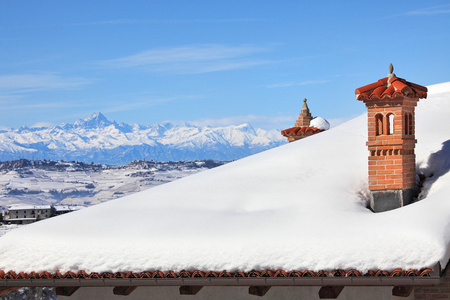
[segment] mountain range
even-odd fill
[[[19,129],[7,129],[0,130],[0,160],[4,161],[22,159],[42,159],[90,162],[115,165],[126,164],[134,160],[142,160],[171,161],[209,159],[227,161],[234,160],[272,148],[287,143],[278,130],[271,130],[255,129],[248,124],[235,125],[220,127],[196,126],[186,123],[179,125],[168,123],[149,125],[142,125],[111,122],[102,114],[98,112],[85,119],[81,119],[71,124],[63,124],[55,126],[20,127]]]

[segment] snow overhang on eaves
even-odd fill
[[[176,273],[170,271],[165,273],[160,271],[135,273],[131,272],[103,273],[87,273],[81,270],[77,273],[67,272],[63,274],[59,272],[51,273],[47,272],[37,273],[33,272],[29,274],[25,273],[4,272],[0,271],[0,288],[19,287],[93,287],[116,286],[410,286],[439,284],[443,273],[439,263],[435,267],[418,270],[407,270],[397,269],[391,272],[381,270],[368,272],[363,274],[355,270],[344,271],[338,270],[332,272],[292,271],[288,273],[282,270],[257,272],[253,271],[246,273],[239,271],[231,273],[225,271],[218,273],[211,271],[207,272],[197,271],[192,272],[184,271]]]

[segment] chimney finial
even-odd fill
[[[393,72],[394,68],[392,64],[392,62],[389,67],[389,72],[390,72],[387,76],[388,80],[387,85],[388,88],[391,84],[391,78],[396,77],[396,76]]]
[[[305,97],[303,100],[303,105],[301,111],[302,112],[304,112],[309,113],[309,109],[307,105],[307,100]]]

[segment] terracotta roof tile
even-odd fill
[[[406,272],[405,276],[419,276],[419,274],[417,270],[411,269],[407,271]]]
[[[236,271],[235,273],[234,271],[233,277],[247,277],[245,273],[241,271]]]
[[[165,277],[168,278],[174,278],[178,277],[176,273],[172,271],[169,271],[165,273]]]
[[[96,272],[88,273],[82,270],[75,273],[71,271],[61,273],[58,271],[51,273],[46,271],[39,273],[33,272],[27,273],[23,272],[17,273],[11,270],[7,272],[0,270],[0,280],[5,279],[93,279],[133,278],[194,278],[217,277],[250,277],[254,278],[269,277],[363,277],[394,277],[407,276],[430,277],[433,271],[430,267],[418,270],[414,269],[406,270],[396,269],[392,271],[380,270],[370,270],[364,273],[354,269],[346,270],[335,270],[330,273],[326,271],[320,271],[316,272],[309,270],[302,271],[296,270],[287,271],[282,269],[276,270],[265,270],[259,271],[253,270],[249,272],[237,271],[231,273],[225,270],[221,272],[195,270],[191,272],[184,270],[177,273],[172,271],[146,271],[138,273],[132,272],[118,272],[112,273],[108,272],[98,273]]]
[[[287,273],[283,270],[277,270],[275,274],[274,273],[274,277],[288,277],[288,273]]]
[[[311,133],[315,133],[319,132],[324,131],[323,129],[319,129],[314,127],[291,127],[293,128],[289,128],[282,131],[281,132],[282,135],[287,137],[291,136],[295,136],[306,133],[311,132]]]
[[[213,271],[209,271],[205,273],[205,277],[219,277],[217,273]]]
[[[248,273],[248,277],[261,277],[260,275],[261,273],[255,270],[253,270]]]
[[[166,275],[162,272],[158,270],[156,271],[152,274],[152,278],[164,278],[165,276]]]
[[[183,278],[189,278],[191,277],[191,273],[189,271],[183,270],[178,273],[178,277]]]
[[[404,270],[400,269],[396,269],[392,272],[391,273],[391,277],[404,276],[406,275],[404,274],[406,274]]]
[[[362,276],[360,272],[356,270],[352,269],[353,270],[349,270],[346,274],[345,276],[348,277],[360,277]]]
[[[333,277],[345,277],[346,273],[344,270],[334,270],[332,273]]]
[[[229,272],[225,270],[219,273],[219,277],[232,277],[231,273],[229,273]]]
[[[139,274],[139,278],[152,278],[152,272],[142,272]]]
[[[374,83],[355,89],[356,99],[359,100],[388,99],[394,99],[398,97],[402,97],[427,98],[427,88],[423,86],[413,83],[409,82],[404,79],[393,76],[384,78],[383,78]]]
[[[104,278],[101,276],[103,275],[95,272],[90,274],[92,275],[88,278],[93,278],[97,279]]]
[[[316,273],[316,276],[319,277],[329,277],[329,273],[325,271],[320,271]],[[307,272],[309,271],[305,271],[305,273]]]
[[[375,275],[377,277],[387,277],[389,276],[389,272],[382,270],[378,270]]]
[[[288,277],[302,277],[302,272],[296,270],[292,270],[294,271],[289,272]]]
[[[195,270],[192,274],[191,277],[194,278],[199,277],[203,278],[205,277],[205,273],[199,270]]]

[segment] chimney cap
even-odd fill
[[[304,112],[309,113],[309,109],[307,105],[307,100],[305,97],[303,100],[303,105],[301,110],[302,114]]]
[[[397,76],[393,73],[394,68],[392,62],[389,66],[389,72],[390,72],[387,76],[388,79],[391,79],[392,78]],[[388,88],[390,86],[391,82],[388,80],[387,84]]]

